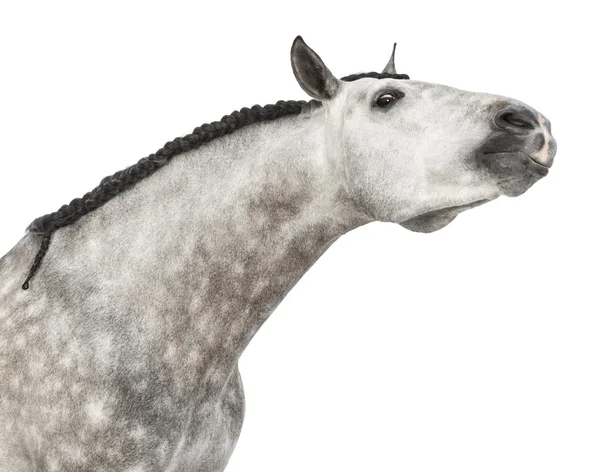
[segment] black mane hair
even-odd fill
[[[26,291],[29,287],[29,283],[39,268],[50,245],[53,232],[60,228],[73,224],[82,217],[100,207],[115,196],[132,187],[141,180],[147,177],[166,164],[175,156],[197,148],[202,144],[231,133],[240,128],[255,123],[274,120],[280,117],[294,115],[320,107],[322,103],[316,100],[307,101],[279,101],[272,105],[261,106],[257,105],[236,111],[222,117],[220,121],[205,124],[194,129],[192,133],[168,142],[158,151],[143,158],[133,165],[110,176],[104,178],[97,187],[80,198],[76,198],[56,211],[37,218],[28,226],[27,231],[43,234],[41,245],[28,275],[22,287]],[[350,82],[365,78],[386,79],[409,79],[409,75],[371,72],[351,75],[342,78],[343,81]]]

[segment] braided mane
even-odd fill
[[[110,176],[104,178],[97,187],[80,198],[76,198],[56,211],[37,218],[26,229],[30,232],[43,233],[41,245],[28,275],[22,287],[26,291],[29,287],[29,283],[39,268],[50,245],[53,232],[60,228],[73,224],[85,215],[100,207],[117,195],[130,188],[168,163],[173,157],[196,148],[219,137],[229,134],[242,127],[255,123],[274,120],[284,116],[297,115],[320,107],[322,103],[316,100],[307,101],[279,101],[272,105],[261,106],[257,105],[236,111],[222,117],[220,121],[205,124],[194,129],[192,133],[168,142],[159,150],[140,160],[135,164]],[[350,82],[365,78],[386,79],[409,79],[409,75],[371,72],[351,75],[342,78],[343,81]]]

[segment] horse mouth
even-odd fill
[[[400,223],[401,226],[414,232],[429,233],[439,230],[446,226],[454,220],[458,214],[464,211],[481,205],[489,201],[489,199],[482,199],[471,203],[449,207],[431,211],[409,219]]]
[[[526,156],[529,160],[530,165],[533,165],[535,169],[537,167],[542,169],[539,170],[548,170],[551,168],[551,164],[544,163],[537,160],[524,150],[514,150],[512,151],[506,151],[486,152],[482,155],[486,156],[513,155],[511,156],[515,157],[519,154]]]
[[[530,187],[549,173],[550,167],[539,162],[523,149],[513,150],[490,152],[483,153],[482,158],[482,162],[496,183],[503,194],[510,197],[515,197],[520,195],[527,191]]]
[[[534,158],[528,153],[525,152],[525,153],[534,164],[541,167],[546,169],[550,169],[552,164],[548,164],[541,162]]]

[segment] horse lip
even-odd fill
[[[533,165],[546,171],[547,172],[551,167],[551,165],[546,165],[541,163],[536,160],[528,153],[525,150],[519,149],[517,150],[496,151],[492,152],[484,152],[483,155],[507,154],[516,153],[521,153],[525,154]]]
[[[546,169],[550,169],[551,168],[551,164],[547,165],[541,162],[540,162],[534,158],[528,153],[524,151],[523,151],[534,163],[535,164],[540,166]]]

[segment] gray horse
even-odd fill
[[[503,195],[518,196],[548,173],[557,148],[547,119],[533,108],[512,99],[410,80],[395,72],[393,56],[382,74],[360,74],[340,80],[331,73],[318,55],[298,36],[291,49],[292,68],[300,85],[315,100],[244,109],[174,141],[138,164],[103,181],[98,189],[32,224],[23,239],[0,260],[0,470],[4,472],[44,471],[215,472],[224,470],[240,433],[244,414],[244,397],[237,361],[256,332],[298,280],[339,236],[371,221],[395,222],[413,231],[432,232],[450,223],[459,213]]]

